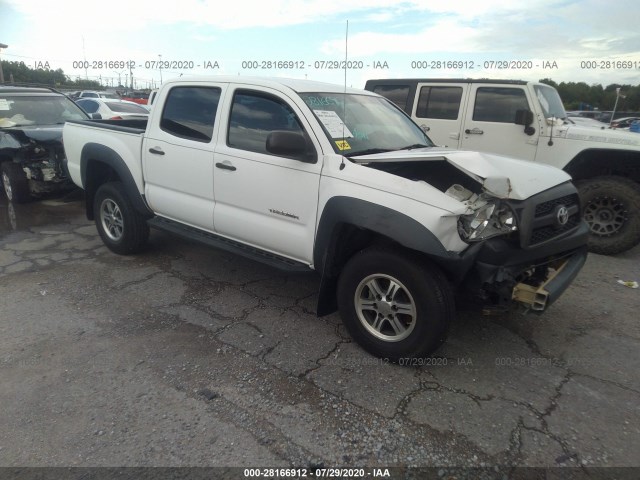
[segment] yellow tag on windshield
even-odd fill
[[[352,149],[346,140],[338,140],[334,142],[336,143],[336,145],[340,151]]]

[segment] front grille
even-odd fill
[[[520,244],[522,248],[534,248],[553,241],[557,238],[567,235],[580,226],[581,220],[580,201],[576,190],[572,183],[568,182],[540,193],[522,201],[510,201],[509,203],[518,218]],[[560,206],[567,207],[568,219],[564,225],[560,224],[558,217]]]
[[[578,225],[580,220],[577,214],[570,217],[567,223],[561,227],[557,228],[549,226],[534,229],[531,236],[530,244],[534,245],[542,243],[552,239],[572,229]]]
[[[567,195],[560,198],[547,201],[537,205],[535,209],[535,217],[537,218],[548,214],[553,212],[558,205],[564,205],[568,207],[575,204],[579,204],[579,199],[577,194],[570,194],[572,195]]]
[[[572,194],[545,201],[535,206],[533,226],[529,242],[529,245],[533,246],[547,242],[571,230],[579,225],[580,221],[580,209],[579,198],[577,194]],[[569,217],[566,224],[560,225],[557,218],[557,208],[564,205],[569,211]]]

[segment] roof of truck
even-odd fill
[[[298,79],[274,77],[242,76],[198,76],[194,77],[181,77],[165,81],[163,84],[174,84],[204,82],[212,82],[242,84],[249,86],[278,87],[285,86],[296,92],[312,92],[349,93],[366,94],[371,95],[371,93],[361,89],[351,88],[335,84],[302,79]]]
[[[424,82],[431,83],[471,83],[494,84],[525,85],[530,82],[519,80],[489,79],[482,79],[460,78],[455,79],[447,78],[387,78],[385,79],[375,79],[367,80],[367,86],[371,83],[383,85],[396,85],[400,83],[420,83]]]

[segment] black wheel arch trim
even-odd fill
[[[80,165],[81,181],[86,194],[86,206],[87,218],[94,219],[93,204],[93,198],[97,189],[103,182],[94,182],[92,178],[88,177],[88,172],[92,163],[96,162],[104,164],[113,170],[123,184],[127,194],[131,200],[133,206],[140,214],[151,217],[153,213],[146,203],[143,196],[138,190],[136,183],[126,163],[119,154],[112,149],[104,145],[90,142],[85,144],[81,152]]]
[[[337,309],[335,295],[338,273],[333,267],[333,262],[337,249],[337,230],[342,225],[348,225],[372,232],[390,239],[410,250],[423,253],[454,277],[458,277],[462,271],[466,271],[472,265],[457,254],[447,251],[436,235],[419,222],[405,214],[384,206],[352,197],[337,196],[332,198],[326,203],[319,222],[314,249],[314,266],[321,276],[317,310],[319,316],[331,313]]]
[[[336,227],[341,224],[346,224],[365,229],[392,239],[404,247],[433,256],[450,258],[450,254],[435,235],[424,226],[414,219],[402,213],[387,207],[360,199],[349,197],[340,196],[331,198],[326,204],[319,222],[314,249],[314,266],[323,274],[328,259],[327,255]]]

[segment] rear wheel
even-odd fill
[[[583,216],[590,228],[590,234],[588,242],[589,250],[595,253],[610,255],[623,252],[640,243],[640,186],[632,180],[623,177],[607,176],[581,181],[577,184],[583,210]]]
[[[374,355],[394,361],[428,356],[444,342],[455,311],[452,292],[447,279],[435,265],[425,264],[419,259],[375,248],[358,252],[345,266],[338,281],[338,305],[343,322],[352,337],[366,350]]]
[[[102,185],[98,188],[94,200],[95,223],[98,231],[105,245],[113,252],[124,255],[138,252],[143,249],[147,242],[149,234],[149,228],[145,217],[136,211],[127,195],[124,185],[120,182],[110,182]]]
[[[2,179],[3,189],[8,200],[15,203],[25,203],[31,199],[28,182],[25,172],[20,165],[9,161],[10,162],[3,162],[0,168]]]

